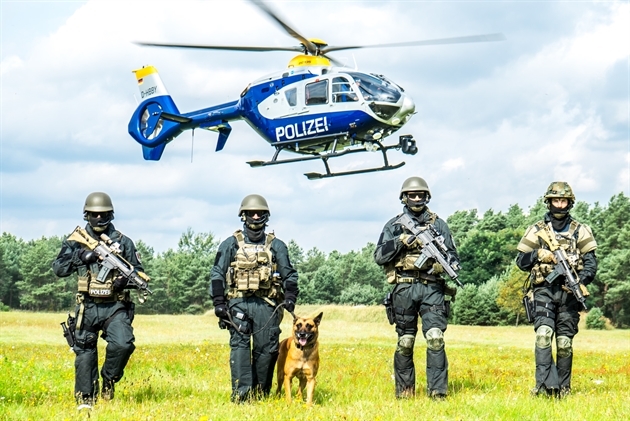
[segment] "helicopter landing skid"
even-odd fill
[[[397,164],[389,164],[387,154],[387,150],[394,149],[406,148],[406,144],[403,144],[402,139],[397,144],[385,146],[380,141],[374,141],[373,145],[376,150],[380,150],[383,155],[383,166],[340,172],[332,172],[329,166],[328,159],[337,157],[354,153],[364,152],[368,149],[347,149],[340,151],[336,151],[337,141],[335,138],[330,152],[328,153],[278,160],[277,158],[283,147],[278,145],[271,161],[251,161],[247,162],[252,168],[295,162],[307,161],[321,159],[324,164],[326,172],[322,173],[313,172],[303,174],[310,180],[328,178],[332,177],[357,174],[391,170],[399,168],[405,165],[404,161]],[[404,153],[415,154],[415,152],[407,152],[403,151]],[[405,139],[408,143],[410,137]]]

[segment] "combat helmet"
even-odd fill
[[[404,181],[399,194],[399,199],[403,198],[404,193],[413,192],[419,192],[424,191],[428,193],[428,199],[431,195],[428,185],[424,179],[420,177],[409,177]]]
[[[405,204],[408,208],[414,212],[422,212],[430,201],[431,195],[428,185],[424,179],[420,177],[410,177],[404,181],[400,191],[399,198],[403,204]],[[411,200],[407,194],[411,192],[425,192],[426,196],[418,200]]]
[[[85,203],[83,208],[84,218],[96,232],[102,232],[106,230],[108,226],[114,218],[114,208],[110,196],[103,192],[94,192],[89,194],[85,200]]]
[[[544,197],[545,203],[549,203],[550,199],[557,198],[563,198],[568,199],[571,203],[575,202],[575,196],[570,186],[567,182],[559,181],[553,181],[549,186]]]
[[[250,194],[243,199],[239,208],[239,215],[248,228],[255,230],[261,230],[265,226],[269,219],[270,213],[266,199],[262,196],[257,194]],[[247,215],[246,211],[262,211],[259,219],[255,219],[248,215]]]
[[[267,211],[267,213],[270,213],[268,205],[266,200],[263,196],[256,194],[250,194],[243,199],[240,206],[238,215],[241,216],[244,211],[253,210],[258,210]]]
[[[113,212],[114,210],[112,202],[110,197],[108,194],[101,192],[93,192],[88,195],[85,201],[83,212]]]

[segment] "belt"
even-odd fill
[[[430,282],[438,282],[442,280],[442,279],[434,275],[429,274],[425,272],[417,270],[418,271],[396,271],[396,277],[397,283],[416,283],[420,282],[426,284]]]
[[[240,298],[244,298],[249,297],[256,296],[260,298],[275,308],[276,304],[272,299],[268,298],[270,291],[269,289],[260,289],[258,290],[236,291],[232,294],[229,295],[229,299]]]
[[[88,302],[92,302],[97,304],[102,303],[114,302],[119,301],[124,301],[125,299],[124,295],[120,294],[116,293],[109,297],[93,297],[86,293],[80,293],[76,295],[81,295],[83,296],[82,300],[77,297],[77,304],[79,301]],[[122,295],[122,299],[121,296]]]

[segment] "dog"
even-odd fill
[[[312,407],[315,382],[319,367],[318,334],[318,328],[324,313],[322,312],[314,318],[306,317],[294,317],[291,336],[283,340],[280,345],[277,369],[277,396],[281,393],[282,387],[284,387],[287,404],[292,402],[291,393],[292,379],[296,376],[299,380],[299,387],[296,395],[301,401],[306,387],[306,404]]]

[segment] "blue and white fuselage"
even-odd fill
[[[268,142],[276,147],[302,154],[319,154],[326,151],[334,140],[338,149],[353,146],[366,148],[374,142],[389,136],[405,124],[415,111],[415,105],[402,89],[384,77],[331,66],[313,66],[292,68],[263,77],[251,83],[238,100],[188,113],[180,113],[171,97],[166,90],[155,68],[149,66],[135,71],[139,86],[142,101],[134,113],[129,124],[129,134],[143,146],[144,159],[159,160],[166,144],[187,129],[202,128],[219,132],[217,151],[222,149],[231,131],[230,121],[243,119]]]

